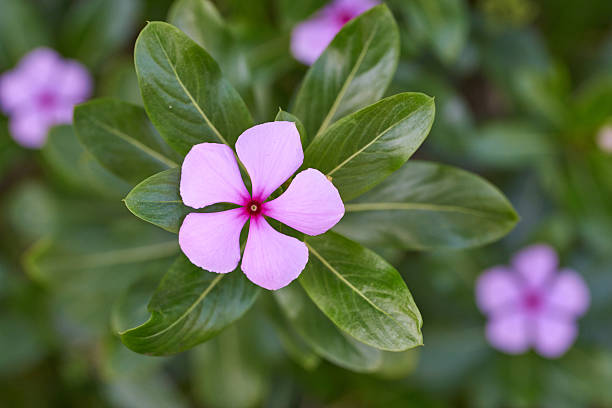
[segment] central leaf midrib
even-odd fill
[[[135,139],[129,135],[116,128],[109,125],[93,117],[88,117],[88,119],[98,126],[104,130],[118,137],[127,143],[143,151],[156,160],[169,167],[169,168],[173,168],[178,166],[178,164],[169,158],[149,147],[143,143]]]
[[[324,266],[334,273],[339,280],[345,284],[362,298],[376,310],[385,315],[400,327],[402,326],[395,318],[377,305],[364,294],[349,281],[336,270],[332,265],[328,263],[326,259],[313,248],[312,246],[305,242],[305,243],[308,248],[320,261]]]
[[[218,274],[213,280],[200,295],[190,306],[190,307],[168,326],[162,330],[153,334],[147,336],[137,337],[143,340],[152,338],[163,334],[171,329],[190,314],[205,298],[212,290],[218,283],[218,282],[226,276],[225,274]],[[150,315],[152,316],[146,322],[139,326],[127,330],[119,333],[121,335],[128,334],[141,328],[147,326],[154,316]]]
[[[409,210],[424,211],[454,212],[486,218],[496,218],[497,214],[491,214],[484,211],[450,205],[409,202],[372,202],[370,203],[361,203],[345,204],[345,210],[348,212],[383,211],[398,211],[402,210],[409,211]]]

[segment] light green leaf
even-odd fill
[[[185,256],[181,255],[171,267],[161,282],[148,306],[151,317],[141,325],[119,333],[124,344],[132,350],[143,354],[158,355],[174,354],[191,348],[215,336],[224,328],[239,318],[251,307],[259,292],[258,288],[250,283],[239,269],[229,274],[218,274],[206,271],[191,264]]]
[[[204,142],[224,143],[233,147],[239,135],[253,124],[250,114],[241,98],[235,90],[222,76],[218,65],[203,49],[178,29],[168,24],[160,22],[148,23],[136,41],[135,54],[135,63],[144,104],[149,117],[169,144],[184,156],[193,145]]]
[[[299,284],[296,282],[286,287],[274,292],[275,297],[291,327],[301,339],[319,355],[329,361],[342,367],[359,372],[370,372],[376,370],[381,362],[381,352],[358,341],[342,331],[329,320],[316,306],[310,299]]]
[[[367,194],[356,201],[345,205],[347,213],[342,221],[334,229],[365,245],[384,245],[407,249],[463,248],[481,245],[497,240],[509,232],[518,221],[518,217],[508,200],[497,188],[478,176],[456,168],[429,162],[409,161],[405,166]]]
[[[420,330],[422,323],[421,316],[406,285],[397,271],[383,259],[373,252],[352,241],[333,232],[329,232],[320,236],[307,238],[305,242],[309,250],[309,260],[305,270],[300,276],[299,281],[315,304],[339,327],[360,341],[373,347],[389,351],[403,351],[423,344]]]
[[[304,145],[305,148],[311,141],[317,139],[335,120],[377,101],[384,93],[396,70],[399,53],[399,37],[396,24],[390,11],[384,4],[372,9],[346,24],[320,57],[310,68],[298,92],[293,113],[303,121],[309,138]]]
[[[144,111],[141,107],[117,100],[107,99],[98,99],[75,107],[74,124],[77,135],[87,150],[107,169],[128,182],[135,184],[160,171],[176,166],[180,158],[159,136],[149,121]]]
[[[403,165],[418,148],[425,139],[433,123],[435,107],[433,99],[421,93],[402,93],[385,99],[343,118],[328,129],[307,148],[303,168],[315,168],[332,178],[333,183],[338,189],[344,202],[350,200],[369,190]]]

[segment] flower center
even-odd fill
[[[256,200],[252,200],[248,202],[248,203],[245,207],[247,211],[250,216],[255,216],[260,214],[262,209],[262,204]]]
[[[528,292],[523,298],[523,304],[525,308],[529,311],[535,311],[539,310],[542,304],[542,300],[538,293],[532,292]]]
[[[336,17],[338,22],[343,25],[347,23],[351,20],[353,19],[353,14],[345,10],[343,10],[338,13],[337,17]]]
[[[50,108],[54,106],[56,104],[57,100],[56,96],[51,92],[47,91],[45,91],[38,95],[37,101],[39,106],[42,108]]]

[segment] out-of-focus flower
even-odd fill
[[[478,280],[476,290],[477,303],[482,312],[488,316],[486,331],[487,339],[493,347],[510,354],[520,354],[532,347],[543,357],[554,358],[561,356],[571,347],[578,333],[576,319],[587,311],[590,299],[588,289],[581,276],[574,271],[567,269],[557,271],[558,263],[556,252],[548,245],[535,245],[524,249],[515,255],[510,266],[497,266],[485,271]]]
[[[600,149],[604,152],[608,153],[612,153],[612,125],[606,125],[601,128],[597,134],[597,143]]]
[[[305,64],[310,65],[315,62],[329,44],[346,23],[380,3],[374,0],[334,0],[319,11],[311,18],[299,24],[293,29],[291,43],[291,50],[295,58]]]
[[[72,123],[73,109],[75,105],[84,101],[90,96],[92,88],[92,80],[87,70],[76,61],[63,59],[52,49],[44,48],[38,48],[25,55],[16,67],[0,76],[0,106],[2,110],[9,118],[9,126],[11,134],[18,143],[25,147],[38,148],[44,145],[49,128],[58,124]]]
[[[224,144],[204,143],[193,146],[182,164],[180,191],[184,204],[197,209],[218,203],[232,203],[241,207],[225,211],[188,214],[179,230],[179,242],[181,249],[193,264],[212,272],[225,273],[235,270],[240,260],[240,234],[246,222],[250,220],[249,230],[241,266],[242,270],[253,283],[270,290],[282,288],[298,277],[308,261],[308,250],[304,242],[281,233],[272,228],[264,217],[273,218],[307,235],[319,235],[333,227],[344,216],[344,206],[337,189],[319,170],[307,169],[296,175],[292,182],[278,198],[266,201],[301,165],[304,158],[299,134],[293,122],[276,121],[257,125],[242,133],[236,143],[237,155],[251,178],[252,194],[247,190],[242,180],[236,159],[231,148]]]

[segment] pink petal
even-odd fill
[[[486,270],[478,279],[476,286],[476,299],[478,306],[484,314],[489,314],[509,308],[516,308],[520,302],[522,292],[515,275],[510,269],[498,266]]]
[[[63,65],[61,74],[57,79],[56,90],[57,88],[57,93],[64,101],[73,105],[83,102],[91,95],[92,87],[92,80],[90,75],[86,68],[78,62],[70,60],[66,60]]]
[[[262,216],[251,218],[250,228],[241,266],[242,270],[251,281],[257,285],[270,290],[276,290],[286,286],[298,277],[305,267],[308,260],[308,250],[304,243],[294,238],[280,233],[272,228]]]
[[[552,284],[547,295],[547,307],[552,311],[565,314],[568,317],[577,317],[583,315],[588,308],[590,301],[589,291],[582,277],[573,270],[566,269],[561,271],[558,276]]]
[[[338,191],[332,183],[320,171],[313,169],[308,169],[298,174],[284,193],[276,199],[265,203],[263,212],[267,216],[273,218],[299,231],[309,235],[319,235],[331,229],[344,216],[344,207]]]
[[[564,354],[572,345],[578,333],[577,325],[569,319],[560,319],[556,317],[544,315],[540,317],[536,323],[535,343],[534,347],[539,354],[545,357],[552,358],[557,358]]]
[[[294,173],[300,166],[304,159],[299,133],[294,123],[286,121],[279,121],[265,123],[252,127],[241,134],[236,143],[236,150],[239,158],[246,168],[251,180],[253,200],[263,201]]]
[[[0,76],[0,105],[3,111],[8,114],[17,110],[22,107],[27,109],[33,95],[32,90],[23,74],[15,70],[9,71]]]
[[[492,318],[488,323],[486,327],[486,335],[490,344],[497,349],[510,354],[519,354],[527,351],[530,345],[529,321],[526,316],[520,313],[511,313]]]
[[[547,281],[553,277],[558,265],[558,260],[557,255],[554,249],[547,245],[541,244],[528,247],[516,254],[512,262],[513,266],[524,279],[527,285],[532,288],[540,287],[544,285]]]
[[[45,144],[49,129],[54,123],[53,118],[40,112],[30,110],[16,113],[10,118],[9,125],[9,129],[12,136],[21,146],[29,148],[40,148]]]
[[[211,272],[226,273],[235,270],[240,260],[240,233],[248,217],[242,208],[212,213],[191,213],[187,215],[179,231],[179,244],[182,251],[193,264]]]
[[[291,39],[291,51],[295,59],[307,65],[312,65],[324,51],[342,27],[342,24],[338,24],[334,19],[324,16],[317,16],[312,19],[303,22],[295,27],[292,32]]]
[[[329,14],[333,13],[337,16],[349,16],[352,18],[354,18],[374,7],[380,3],[379,1],[369,0],[335,0],[328,6],[324,12]]]
[[[202,143],[192,147],[182,164],[180,186],[180,193],[184,204],[193,208],[202,208],[216,203],[227,202],[242,205],[249,200],[250,196],[242,180],[238,166],[232,150],[227,145],[212,143]]]

